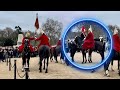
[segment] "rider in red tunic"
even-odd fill
[[[88,34],[84,41],[82,48],[88,50],[86,49],[90,49],[94,47],[94,34],[93,36],[91,25],[90,28],[88,30]],[[85,30],[85,32],[86,32],[86,31]]]
[[[57,46],[61,45],[61,40],[59,39],[58,43],[57,41]]]
[[[118,34],[118,30],[116,29],[114,30],[113,39],[113,48],[116,52],[120,52],[120,39]]]
[[[22,52],[24,48],[24,43],[25,39],[28,39],[29,41],[29,47],[31,52],[34,52],[34,50],[31,44],[30,45],[30,41],[36,39],[32,37],[30,37],[30,33],[28,31],[26,35],[22,40],[22,44],[23,45],[19,46],[19,52]]]
[[[46,45],[50,47],[51,48],[49,41],[49,39],[47,35],[45,34],[43,30],[41,30],[42,35],[38,38],[34,39],[37,41],[41,41],[40,42],[38,46],[38,48],[42,45]]]

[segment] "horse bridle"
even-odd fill
[[[26,50],[29,50],[29,42],[28,44],[29,40],[27,39],[25,39],[24,42],[24,47],[25,55],[29,55],[28,54],[29,51]]]

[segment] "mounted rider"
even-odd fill
[[[42,29],[40,33],[43,34],[39,37],[35,39],[35,40],[40,42],[38,46],[38,50],[42,45],[47,45],[50,49],[51,47],[50,42],[49,44],[50,39],[45,33]]]
[[[30,37],[30,32],[28,31],[25,36],[22,40],[22,44],[23,45],[19,46],[19,52],[22,52],[24,48],[25,40],[26,39],[28,39],[28,43],[30,51],[33,52],[34,52],[34,48],[33,47],[30,43],[30,41],[35,40],[35,38],[34,37]]]
[[[120,38],[118,34],[118,30],[115,28],[113,35],[113,41],[114,43],[113,48],[116,52],[120,52]]]
[[[115,54],[120,55],[120,38],[118,34],[118,30],[115,28],[113,32],[113,37],[112,35],[113,43],[113,56],[115,56],[117,55]],[[105,65],[108,67],[105,69],[105,74],[108,78],[110,76],[109,71],[108,72],[109,65],[111,61],[108,61]],[[113,65],[111,65],[111,70],[114,71],[113,69]],[[119,73],[119,70],[118,71]],[[107,66],[107,65],[108,65],[108,66]]]
[[[61,39],[60,37],[57,43],[57,46],[61,46]]]
[[[95,44],[94,39],[94,34],[93,36],[91,25],[90,28],[88,30],[88,34],[84,40],[84,42],[82,46],[82,48],[86,50],[90,49],[94,47],[94,42]],[[87,33],[86,29],[85,32],[86,33]]]

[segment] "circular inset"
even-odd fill
[[[80,69],[81,70],[91,70],[96,69],[102,66],[106,61],[110,59],[112,52],[113,41],[111,35],[110,31],[109,30],[106,25],[101,22],[101,21],[91,18],[84,18],[82,19],[81,19],[73,23],[63,32],[62,37],[62,50],[65,57],[70,64],[76,68]],[[110,41],[110,50],[108,54],[104,60],[100,63],[97,65],[90,67],[83,67],[73,62],[72,61],[70,58],[70,56],[69,58],[66,52],[65,45],[65,41],[66,35],[70,30],[72,27],[81,22],[85,22],[83,21],[90,21],[98,24],[104,28],[103,30],[106,32]]]

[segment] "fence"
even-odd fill
[[[14,68],[14,79],[17,79],[17,74],[20,78],[24,78],[25,76],[25,79],[30,79],[29,75],[28,71],[29,72],[28,70],[30,69],[28,67],[24,67],[24,71],[25,71],[24,75],[21,76],[19,72],[18,71],[17,65],[16,62],[18,61],[14,60],[14,65],[12,66],[11,62],[11,58],[10,57],[6,59],[8,61],[6,61],[8,68],[9,66],[9,71],[11,71],[11,68]]]

